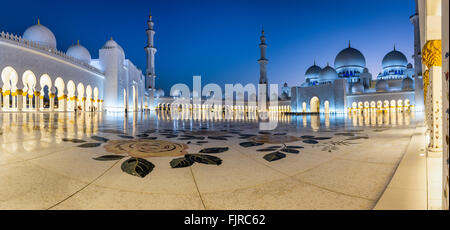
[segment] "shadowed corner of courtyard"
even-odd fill
[[[421,117],[414,113],[403,111],[376,113],[361,112],[341,115],[294,116],[276,113],[271,115],[279,122],[276,130],[260,131],[258,118],[244,113],[228,119],[206,112],[189,111],[175,118],[163,111],[146,113],[62,113],[52,112],[30,113],[1,113],[0,150],[0,209],[335,209],[373,209],[390,182],[416,131],[416,126],[421,124]]]

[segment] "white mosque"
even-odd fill
[[[129,60],[121,46],[111,38],[99,49],[98,59],[93,59],[89,51],[78,42],[68,48],[66,52],[58,50],[56,38],[50,29],[39,22],[25,30],[22,36],[1,32],[0,37],[0,67],[2,84],[0,90],[0,103],[2,111],[140,111],[148,109],[171,109],[175,96],[164,96],[164,90],[155,88],[155,69],[154,24],[151,16],[149,15],[147,33],[148,44],[145,48],[147,56],[147,68],[145,74]],[[399,108],[423,110],[423,91],[420,55],[414,55],[416,69],[408,62],[404,54],[394,48],[382,60],[383,71],[374,80],[366,65],[365,57],[360,51],[352,47],[349,41],[348,47],[339,52],[334,61],[334,68],[328,64],[322,68],[315,64],[306,70],[304,83],[299,86],[290,88],[284,84],[278,101],[278,106],[269,110],[283,112],[310,113],[343,113],[350,110],[368,108],[376,109]],[[259,45],[261,57],[258,61],[260,68],[259,84],[268,84],[266,67],[268,63],[266,56],[266,39],[263,29]],[[221,111],[225,109],[256,111],[256,105],[249,106],[248,102],[241,106],[225,107],[223,99],[219,99],[212,108]],[[188,103],[179,106],[183,109],[205,109],[203,104]],[[415,37],[419,36],[417,20],[412,20],[415,27]]]
[[[415,109],[416,103],[418,103],[415,99],[416,90],[421,91],[421,79],[415,77],[415,71],[411,63],[408,63],[406,56],[395,48],[384,56],[382,63],[383,72],[379,73],[376,80],[372,79],[372,75],[366,67],[366,63],[364,55],[358,50],[352,47],[349,42],[349,46],[338,53],[334,61],[334,68],[328,64],[322,68],[315,64],[308,68],[305,74],[305,82],[298,87],[292,87],[291,92],[292,96],[291,103],[292,111],[299,113],[342,113],[357,109],[379,109],[394,108]],[[419,81],[418,83],[419,87],[415,87],[415,81]],[[422,108],[423,103],[419,103]]]
[[[98,58],[93,59],[89,51],[78,42],[68,48],[66,52],[58,50],[56,38],[51,30],[39,22],[25,30],[22,36],[1,32],[0,37],[0,67],[2,84],[0,90],[2,94],[0,101],[2,111],[107,111],[141,111],[148,108],[152,103],[155,74],[154,67],[154,56],[157,50],[153,45],[153,38],[154,34],[152,16],[148,20],[148,46],[146,47],[148,67],[145,75],[126,57],[125,52],[119,44],[111,38],[99,49]]]

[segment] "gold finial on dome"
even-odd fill
[[[349,39],[348,49],[349,48],[351,48],[351,43]]]
[[[79,40],[77,40],[77,45],[79,45]]]
[[[37,22],[37,24],[40,25],[40,19],[38,17]]]
[[[149,12],[149,20],[152,20],[152,15],[150,9]]]
[[[111,35],[110,40],[113,40],[113,37]]]

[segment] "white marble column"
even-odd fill
[[[22,90],[18,90],[17,93],[17,109],[18,111],[22,111],[24,106],[23,101],[23,94],[22,96],[23,91]]]
[[[61,95],[63,96],[59,96],[58,99],[58,111],[67,111],[67,96],[65,95]]]
[[[49,93],[50,107],[50,111],[54,111],[55,101],[55,94],[51,93]]]

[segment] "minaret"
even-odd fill
[[[261,57],[258,61],[258,62],[260,66],[260,73],[259,84],[266,84],[266,92],[268,96],[269,94],[268,89],[268,85],[267,72],[266,65],[268,64],[268,60],[266,57],[266,51],[267,45],[265,42],[266,39],[264,35],[264,29],[262,29],[262,34],[260,38],[261,42],[259,45],[261,53],[260,52]]]
[[[423,109],[424,104],[423,100],[424,96],[423,93],[422,70],[422,66],[421,47],[419,22],[418,7],[418,2],[417,0],[415,1],[416,5],[416,12],[414,15],[410,16],[410,20],[414,27],[414,52],[413,56],[414,60],[414,76],[415,98],[415,105],[416,109]]]
[[[147,54],[147,62],[146,79],[145,83],[146,85],[146,89],[152,88],[154,91],[155,87],[155,77],[156,79],[155,70],[155,64],[154,62],[155,58],[155,54],[157,50],[154,46],[154,38],[155,32],[153,29],[154,24],[152,20],[152,15],[150,14],[147,22],[148,26],[148,28],[146,31],[148,39],[148,43],[146,47],[145,46],[145,50]]]

